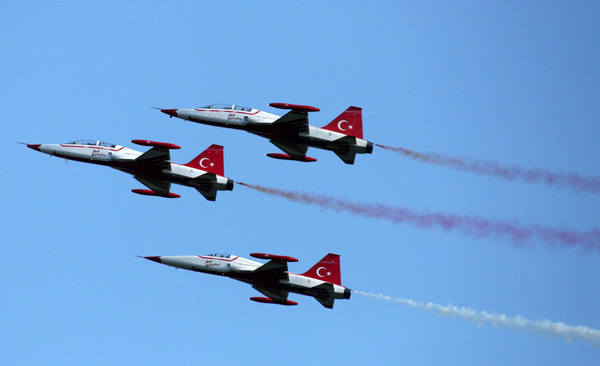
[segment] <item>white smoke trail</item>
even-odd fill
[[[479,326],[485,323],[490,323],[496,326],[503,326],[512,330],[527,330],[535,334],[543,333],[551,337],[559,336],[569,343],[577,339],[586,341],[596,346],[600,346],[600,330],[581,325],[573,326],[565,324],[561,322],[554,322],[547,320],[534,321],[525,318],[519,315],[511,317],[501,314],[494,314],[483,311],[479,311],[464,307],[448,306],[444,306],[432,303],[422,303],[407,299],[386,296],[382,294],[372,294],[354,290],[354,292],[363,296],[394,303],[398,303],[421,309],[425,311],[433,311],[443,316],[460,317],[468,321],[475,323]]]

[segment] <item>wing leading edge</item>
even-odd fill
[[[146,166],[153,170],[161,170],[166,169],[170,167],[170,154],[168,149],[157,147],[153,147],[135,159],[134,162],[138,164]]]

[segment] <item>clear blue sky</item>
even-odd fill
[[[350,105],[364,108],[364,137],[379,144],[589,176],[600,176],[600,40],[599,5],[592,2],[420,2],[416,5],[393,2],[141,2],[105,1],[97,5],[71,1],[58,2],[29,1],[3,3],[0,13],[0,104],[3,112],[2,153],[2,248],[0,317],[2,362],[11,365],[52,364],[77,365],[245,362],[266,364],[491,365],[522,364],[591,365],[599,360],[600,349],[580,340],[571,345],[559,339],[443,317],[402,305],[356,295],[328,310],[311,298],[291,294],[298,307],[276,307],[248,301],[259,293],[243,283],[160,266],[134,255],[180,255],[228,252],[246,257],[251,252],[267,252],[300,258],[289,269],[301,273],[329,252],[341,254],[343,284],[352,289],[409,299],[600,328],[599,252],[560,248],[535,239],[520,247],[505,238],[475,238],[459,231],[429,230],[293,203],[239,186],[210,203],[189,187],[173,186],[182,199],[171,200],[135,195],[129,191],[142,186],[130,176],[111,169],[51,158],[15,143],[59,143],[77,139],[98,139],[132,147],[131,139],[148,139],[179,144],[183,149],[172,152],[173,161],[186,163],[212,143],[225,145],[225,174],[234,180],[280,188],[331,195],[352,201],[406,207],[422,212],[446,212],[584,231],[600,227],[600,195],[541,185],[506,181],[418,162],[378,148],[370,155],[358,156],[355,166],[344,165],[332,152],[310,149],[318,163],[306,164],[269,159],[263,155],[278,149],[257,136],[172,119],[149,107],[190,108],[212,103],[237,103],[276,113],[267,103],[280,102],[314,105],[322,110],[311,115],[311,123],[322,127]]]

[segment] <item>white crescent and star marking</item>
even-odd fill
[[[342,121],[338,122],[338,129],[342,131],[346,131],[350,129],[350,130],[354,128],[353,127],[347,120],[340,120]],[[345,128],[343,127],[343,123],[347,123],[347,128]]]
[[[205,168],[205,169],[209,167],[210,165],[210,167],[214,166],[214,163],[211,162],[209,158],[202,158],[199,162],[200,167]],[[205,166],[204,163],[205,159],[206,160],[209,162],[209,166]]]
[[[330,276],[332,274],[324,267],[319,267],[316,271],[317,276],[322,277]],[[326,273],[325,275],[321,274],[321,271],[324,270],[326,271]]]

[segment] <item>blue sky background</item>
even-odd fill
[[[380,203],[428,212],[446,212],[584,231],[599,228],[600,196],[542,185],[506,181],[413,161],[377,147],[372,155],[358,156],[355,166],[344,165],[331,151],[308,150],[319,162],[306,164],[268,159],[263,154],[279,151],[266,140],[240,131],[226,130],[172,119],[149,107],[190,108],[212,103],[237,103],[276,113],[267,103],[280,102],[314,105],[322,110],[311,115],[311,124],[322,127],[350,105],[363,107],[365,138],[380,144],[589,176],[600,176],[600,46],[599,4],[591,2],[420,2],[416,4],[396,2],[105,2],[100,3],[28,1],[3,3],[0,8],[0,106],[3,112],[3,201],[0,321],[3,337],[0,349],[5,364],[148,364],[226,362],[274,364],[421,364],[425,365],[590,364],[598,361],[600,349],[582,341],[569,344],[560,339],[442,317],[409,307],[355,295],[329,311],[311,298],[291,294],[298,307],[271,306],[247,301],[258,293],[242,283],[171,268],[140,259],[134,255],[180,255],[228,252],[246,257],[251,252],[267,252],[300,258],[289,269],[302,273],[330,251],[341,255],[343,284],[352,289],[404,298],[600,328],[599,251],[563,249],[535,239],[519,247],[506,238],[474,238],[458,231],[426,230],[290,202],[237,185],[233,192],[221,192],[213,204],[189,187],[172,187],[183,198],[171,200],[134,195],[130,190],[143,187],[131,177],[115,170],[52,158],[15,143],[59,143],[77,139],[99,139],[135,148],[130,139],[151,139],[183,146],[171,155],[174,162],[186,163],[212,143],[225,145],[225,174],[234,180],[286,189],[330,195],[355,202]]]

